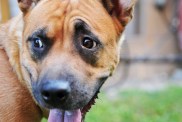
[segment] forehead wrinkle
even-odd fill
[[[92,25],[95,29],[100,30],[104,29],[105,30],[107,28],[111,28],[109,29],[113,28],[111,26],[113,25],[112,20],[110,16],[103,6],[100,4],[101,3],[97,1],[99,0],[88,0],[88,2],[86,2],[83,0],[83,3],[84,7],[80,7],[80,11],[84,14],[85,18],[87,18],[87,19]]]
[[[67,11],[69,1],[67,1],[67,4],[63,4],[63,3],[59,1],[61,0],[57,0],[57,2],[54,2],[54,5],[51,5],[55,7],[51,7],[53,8],[49,10],[49,16],[45,19],[47,19],[46,22],[49,29],[49,31],[48,36],[51,37],[56,38],[54,39],[64,40],[62,39],[63,37],[63,33],[64,29],[63,28],[64,24],[64,20],[68,10]],[[51,1],[50,1],[51,2],[50,4],[52,3],[53,4]],[[48,5],[51,6],[48,4],[46,5]]]
[[[65,12],[65,7],[66,9],[69,3],[67,0],[63,0],[61,3],[60,0],[41,0],[40,3],[35,6],[26,17],[26,22],[25,20],[26,28],[29,32],[33,32],[35,29],[36,28],[45,27],[49,26],[49,23],[51,26],[55,26],[51,23],[52,19],[55,23],[56,18],[60,19],[60,17],[64,17],[63,15]]]
[[[70,6],[72,7],[68,16],[68,17],[70,20],[68,21],[73,21],[77,19],[80,19],[86,22],[89,26],[93,30],[97,33],[94,34],[100,34],[106,35],[101,37],[104,37],[113,35],[114,37],[116,34],[115,29],[112,18],[111,17],[107,12],[100,2],[97,0],[78,0],[80,1],[76,4]],[[111,38],[113,37],[109,37]]]
[[[67,17],[69,20],[73,20],[74,21],[76,19],[84,19],[82,20],[87,21],[87,24],[91,26],[91,25],[94,26],[98,24],[101,24],[97,22],[99,21],[97,20],[101,21],[104,20],[105,17],[102,15],[106,15],[107,16],[106,14],[102,14],[106,12],[103,11],[104,9],[100,9],[100,7],[102,8],[102,6],[100,6],[98,8],[98,1],[94,0],[77,0],[77,2],[72,2],[70,3],[68,8],[66,9],[69,11],[69,15],[68,13]],[[70,0],[73,1],[75,0]],[[99,10],[96,10],[97,9]]]
[[[45,2],[43,2],[37,7],[39,12],[40,11],[44,11],[42,12],[44,13],[40,14],[41,22],[40,20],[38,23],[39,24],[42,25],[42,23],[46,23],[45,24],[44,26],[48,27],[48,34],[47,36],[51,38],[54,38],[54,41],[57,41],[63,43],[64,38],[64,34],[66,31],[64,27],[65,25],[65,20],[66,16],[68,16],[70,11],[71,11],[73,7],[77,2],[78,4],[78,0],[74,1],[70,0],[57,0],[49,1],[45,0]],[[66,26],[69,26],[69,22],[68,25]],[[33,10],[36,11],[37,11],[37,10]],[[35,11],[34,13],[36,13]]]

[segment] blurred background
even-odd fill
[[[86,122],[182,122],[182,72],[182,0],[139,0],[135,8],[134,18],[125,31],[125,40],[122,46],[120,58],[121,60],[117,69],[112,78],[109,79],[104,86],[99,99],[96,104],[86,118]],[[0,22],[2,23],[6,21],[10,18],[17,15],[19,11],[16,0],[0,0]]]

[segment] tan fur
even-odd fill
[[[36,69],[34,66],[30,69],[35,68],[37,72],[36,74],[45,74],[38,71],[46,71],[53,66],[49,64],[56,65],[56,61],[60,67],[64,68],[64,66],[69,60],[69,66],[73,65],[74,69],[70,70],[74,72],[82,74],[84,76],[87,74],[92,74],[92,77],[88,77],[91,79],[97,75],[103,75],[98,73],[102,71],[100,70],[111,71],[115,68],[118,62],[118,53],[115,53],[117,49],[117,41],[113,41],[119,39],[119,33],[125,28],[123,27],[119,28],[118,32],[116,32],[115,26],[110,17],[101,5],[93,0],[85,1],[86,0],[81,0],[78,2],[73,1],[69,2],[70,1],[65,1],[60,6],[60,0],[55,0],[54,2],[47,0],[42,2],[37,6],[41,6],[34,9],[27,17],[32,16],[25,21],[26,27],[24,33],[25,37],[31,33],[36,29],[34,28],[40,28],[45,26],[49,27],[48,30],[49,37],[54,37],[55,45],[50,52],[51,55],[46,58],[41,64],[37,64]],[[100,55],[101,57],[97,64],[97,68],[89,68],[88,64],[83,61],[78,55],[74,53],[73,46],[72,42],[69,40],[73,40],[71,34],[69,35],[68,33],[73,33],[73,27],[74,19],[82,19],[86,21],[92,27],[92,29],[97,35],[101,40],[105,41],[104,43],[109,48],[105,48]],[[40,15],[37,15],[37,11],[43,11],[47,8],[49,8],[48,10]],[[111,62],[108,66],[108,59],[115,59],[115,62]],[[30,59],[26,53],[24,59]],[[61,11],[66,9],[66,13],[68,15],[64,18],[65,11]],[[24,52],[28,52],[25,45],[24,47]],[[40,19],[32,18],[39,16]],[[96,18],[92,18],[93,15],[98,17]],[[63,59],[61,55],[66,55]],[[50,7],[50,1],[53,5]],[[63,30],[65,35],[62,34]],[[40,4],[44,4],[42,7]],[[32,24],[26,24],[30,22]],[[62,44],[65,47],[61,47]],[[84,69],[85,66],[88,69]],[[41,69],[45,67],[47,69]],[[96,9],[92,9],[95,7]],[[48,71],[52,72],[51,70]]]
[[[32,100],[29,92],[25,86],[21,84],[17,78],[16,74],[15,74],[11,71],[13,70],[10,65],[8,61],[8,57],[7,57],[5,52],[1,48],[0,53],[0,66],[1,70],[0,75],[0,115],[0,121],[3,122],[40,122],[42,115],[42,114],[38,106],[36,106],[33,100]]]
[[[32,96],[31,85],[31,80],[36,81],[40,77],[50,72],[56,77],[57,73],[69,69],[69,72],[84,79],[89,86],[93,86],[95,84],[95,79],[105,76],[111,75],[113,71],[116,67],[119,61],[119,44],[118,40],[125,27],[126,23],[128,23],[132,17],[131,13],[122,13],[122,20],[118,19],[119,17],[110,15],[98,0],[66,0],[62,1],[58,0],[42,0],[38,3],[39,0],[34,0],[34,4],[38,4],[34,9],[30,8],[33,7],[31,0],[20,0],[19,6],[23,13],[14,18],[5,24],[0,26],[0,109],[0,121],[5,122],[40,122],[41,118],[47,114],[46,110],[41,110]],[[92,31],[96,34],[106,47],[98,54],[99,58],[94,67],[88,64],[80,58],[80,56],[75,52],[72,41],[74,31],[73,31],[75,19],[82,19],[90,26]],[[53,38],[54,44],[48,54],[42,62],[35,62],[31,57],[26,40],[30,34],[32,34],[36,29],[47,26],[48,28],[48,37]],[[126,10],[132,11],[133,2]],[[33,79],[30,78],[30,71]],[[69,65],[65,64],[69,61]],[[123,4],[127,4],[127,2]]]

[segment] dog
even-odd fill
[[[17,0],[21,13],[6,23],[0,26],[0,109],[0,120],[3,122],[40,122],[43,117],[47,117],[49,122],[79,122],[84,121],[84,117],[94,103],[100,88],[103,85],[107,78],[111,76],[119,61],[120,44],[121,44],[120,38],[126,26],[133,16],[133,9],[136,1],[132,0]]]

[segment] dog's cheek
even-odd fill
[[[22,52],[21,58],[21,62],[22,66],[21,64],[23,76],[25,81],[27,82],[29,86],[31,86],[31,82],[36,82],[38,77],[38,72],[37,68],[38,69],[37,65],[32,59],[28,51],[27,52],[28,48],[27,50],[26,46],[24,46],[24,50]]]
[[[109,49],[104,50],[101,56],[100,57],[99,62],[98,60],[97,66],[99,71],[96,73],[94,74],[99,75],[101,74],[101,77],[105,77],[103,75],[107,76],[107,75],[109,76],[111,76],[119,62],[119,53],[120,55],[119,51],[119,47],[117,46],[114,47]],[[108,74],[106,75],[104,74]]]

